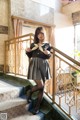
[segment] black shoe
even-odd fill
[[[34,115],[38,114],[39,112],[39,110],[33,110],[32,113]]]
[[[27,91],[31,89],[31,86],[29,85],[25,87],[26,92]]]
[[[31,99],[27,99],[27,102],[30,103],[31,103],[32,100]]]
[[[31,95],[32,93],[30,89],[28,92],[27,102],[30,103],[31,101]]]

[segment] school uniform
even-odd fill
[[[50,74],[50,69],[49,65],[48,60],[51,56],[50,52],[48,55],[47,55],[42,52],[45,50],[46,50],[50,51],[51,49],[50,45],[48,44],[50,43],[43,43],[39,48],[38,44],[32,43],[30,47],[32,51],[28,52],[26,52],[27,55],[30,59],[31,57],[28,71],[28,79],[38,80],[42,80],[41,79],[45,82],[45,80],[50,79],[51,75]]]

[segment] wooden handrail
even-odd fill
[[[79,67],[80,65],[80,63],[69,56],[63,52],[58,49],[54,47],[51,47],[54,51],[60,54],[72,62],[78,65]],[[26,37],[31,35],[34,36],[34,34],[32,33],[28,33],[30,34],[26,34],[18,37],[11,38],[13,39],[5,40],[5,42],[9,42],[9,41],[18,39]]]
[[[80,65],[80,63],[69,56],[63,52],[58,49],[54,47],[52,47],[53,50],[66,58],[72,62],[78,65],[79,67]]]
[[[17,39],[23,38],[31,35],[34,36],[34,34],[32,33],[31,33],[17,37],[11,38],[13,39],[5,40],[5,42],[6,42]]]
[[[30,39],[26,39],[24,40],[16,41],[16,43],[27,41],[30,41]],[[6,45],[7,43],[7,45],[15,43],[15,41],[12,42],[8,41],[7,41]],[[33,40],[32,37],[31,40]],[[14,39],[13,38],[13,40],[14,40]],[[6,42],[6,41],[5,40],[5,42]]]
[[[80,72],[80,70],[74,66],[69,63],[59,56],[55,54],[55,56],[59,58],[59,59],[67,64],[73,68]]]

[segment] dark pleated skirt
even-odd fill
[[[28,72],[28,79],[37,80],[43,80],[45,83],[45,80],[47,80],[51,78],[50,69],[48,61],[41,58],[35,57],[31,59],[30,62]]]

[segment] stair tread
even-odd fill
[[[43,116],[44,118],[43,114],[34,115],[31,113],[27,111],[26,114],[27,115],[22,115],[15,118],[10,119],[12,120],[43,120]]]
[[[0,80],[0,93],[4,93],[9,91],[18,90],[22,88],[22,87],[12,85]]]
[[[3,94],[7,92],[14,91],[12,90],[17,90],[17,91],[21,89],[23,87],[2,87],[4,88],[0,88],[0,94],[2,94],[3,92]]]
[[[21,94],[22,96],[23,88],[22,86],[16,86],[9,84],[6,82],[0,80],[0,102],[1,102],[15,98],[19,97]]]
[[[0,102],[0,111],[6,110],[11,108],[14,107],[25,104],[27,104],[27,100],[19,97],[14,99],[3,101],[5,102]]]

